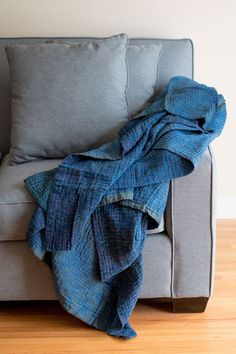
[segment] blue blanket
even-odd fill
[[[226,111],[224,98],[216,90],[184,77],[174,77],[154,100],[151,105],[130,121],[120,130],[119,137],[96,149],[82,153],[74,153],[67,156],[57,168],[35,174],[24,180],[28,189],[38,204],[28,230],[28,244],[36,256],[51,268],[59,302],[67,311],[89,324],[112,335],[127,338],[137,336],[128,321],[137,301],[142,281],[142,251],[144,246],[146,233],[149,224],[155,225],[159,224],[166,205],[170,180],[191,173],[198,164],[205,150],[211,141],[220,135],[225,123]]]

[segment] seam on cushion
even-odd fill
[[[213,157],[210,148],[208,148],[211,158],[211,166],[210,181],[211,185],[210,192],[210,225],[211,243],[210,261],[209,288],[209,296],[211,296],[213,291],[213,275],[214,277],[213,270],[213,256],[214,248],[215,246],[213,236],[214,238],[213,221],[213,186]]]
[[[22,36],[24,37],[1,37],[0,39],[3,40],[9,40],[26,39],[35,39],[39,40],[44,39],[62,39],[78,39],[82,40],[91,39],[103,39],[104,37],[91,37],[86,36],[76,37],[75,36],[69,37],[59,37],[61,36],[53,37],[47,37],[49,36],[41,37],[42,36],[36,37],[38,36],[30,37],[26,37]],[[179,38],[175,39],[152,37],[132,37],[129,39],[134,40],[146,40],[150,41],[151,40],[157,40],[165,42],[172,42],[187,41],[185,40],[190,41],[190,38]],[[105,37],[106,38],[108,38],[109,37]]]
[[[157,94],[158,91],[156,90],[158,90],[159,78],[160,61],[160,59],[161,57],[163,52],[162,51],[162,44],[159,44],[160,49],[157,59],[157,71],[156,82],[154,91],[154,95]]]
[[[125,96],[127,108],[127,122],[130,118],[130,110],[128,98],[129,81],[129,67],[128,63],[127,52],[129,43],[129,39],[127,36],[126,47],[125,57],[126,71],[126,79],[127,79],[126,81]]]
[[[192,80],[194,77],[194,47],[192,39],[189,38],[188,41],[189,39],[192,51]]]
[[[13,241],[19,241],[19,240],[23,241],[27,241],[27,240],[26,236],[17,236],[15,237],[14,235],[14,238],[1,238],[0,236],[0,244],[1,242],[10,241],[8,242]]]
[[[15,205],[20,204],[18,205],[23,204],[31,204],[35,205],[36,203],[35,202],[27,201],[24,201],[20,202],[12,202],[0,203],[0,206],[7,205],[14,205],[17,204]]]

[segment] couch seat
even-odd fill
[[[21,240],[25,240],[28,227],[34,211],[37,205],[31,195],[28,191],[23,181],[27,177],[39,172],[56,168],[63,159],[48,159],[29,162],[13,166],[9,165],[9,154],[4,156],[0,166],[0,241]],[[148,234],[155,234],[164,231],[164,221],[163,219],[158,229],[148,231]]]
[[[9,155],[4,155],[0,168],[0,241],[15,240],[22,240],[26,239],[26,232],[36,206],[37,205],[25,186],[23,179],[38,172],[51,169],[57,167],[62,160],[60,159],[51,159],[35,161],[12,166],[9,165]]]

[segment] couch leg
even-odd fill
[[[209,298],[207,297],[195,297],[190,298],[176,298],[172,299],[172,302],[173,312],[177,313],[200,312],[204,312]]]

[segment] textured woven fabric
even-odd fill
[[[81,152],[97,147],[117,136],[119,129],[128,121],[128,105],[127,98],[128,70],[126,56],[128,37],[125,33],[94,41],[92,40],[83,43],[63,44],[52,43],[22,44],[10,44],[6,46],[6,50],[9,66],[11,95],[12,93],[11,108],[12,114],[10,160],[10,164],[13,165],[44,158],[63,158],[72,152]]]
[[[142,280],[142,255],[148,223],[152,219],[152,224],[159,223],[165,208],[170,180],[191,173],[197,165],[210,142],[220,134],[225,124],[226,110],[223,96],[218,94],[216,90],[184,77],[174,77],[152,104],[120,130],[119,137],[98,148],[84,153],[68,155],[57,168],[36,174],[25,179],[26,186],[39,205],[34,214],[28,232],[28,244],[36,256],[51,267],[59,301],[66,310],[91,325],[112,335],[130,339],[136,335],[128,321],[137,300]]]

